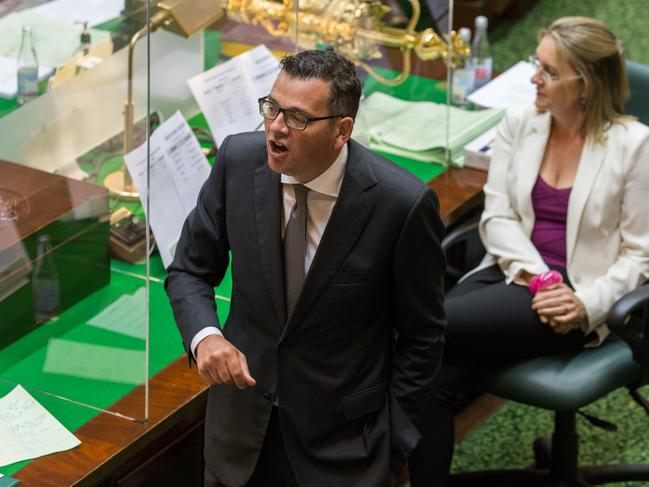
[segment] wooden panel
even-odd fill
[[[19,235],[14,232],[0,232],[0,250],[6,249],[17,242],[17,238],[25,238],[31,235],[81,204],[90,204],[94,201],[98,201],[101,206],[95,209],[108,213],[108,189],[96,185],[78,181],[2,160],[0,160],[0,190],[8,190],[17,195],[18,218],[14,223]],[[0,221],[0,228],[9,223]]]

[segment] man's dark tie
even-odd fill
[[[290,215],[285,234],[284,243],[284,255],[285,287],[287,318],[290,318],[302,288],[305,276],[304,270],[305,266],[306,246],[306,234],[307,198],[308,188],[300,184],[294,184],[293,187],[295,194],[296,203]]]

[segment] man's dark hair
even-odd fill
[[[285,74],[300,79],[318,79],[328,82],[330,87],[330,94],[329,107],[332,114],[339,114],[355,118],[357,112],[362,91],[362,85],[356,73],[354,64],[346,58],[330,50],[309,50],[285,57],[280,62],[280,67]]]

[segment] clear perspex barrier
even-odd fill
[[[263,0],[245,2],[202,0],[167,2],[165,7],[144,0],[128,2],[116,12],[94,12],[81,7],[66,13],[35,1],[27,8],[3,10],[0,19],[0,67],[5,80],[31,61],[18,65],[23,25],[31,25],[37,62],[37,92],[17,92],[17,77],[0,86],[0,394],[5,395],[19,383],[72,431],[103,411],[143,423],[148,417],[148,379],[185,354],[163,286],[184,218],[190,212],[220,144],[229,133],[264,129],[256,100],[270,92],[281,56],[307,48],[332,48],[353,59],[364,82],[364,96],[353,137],[428,182],[445,169],[448,159],[444,144],[449,137],[439,120],[448,118],[446,58],[460,47],[448,48],[449,35],[438,30],[417,1],[337,0],[332,2]],[[229,273],[214,294],[223,323],[229,310],[231,285]],[[87,17],[88,27],[76,22]]]
[[[163,302],[162,283],[147,276],[146,221],[139,201],[112,194],[103,184],[107,175],[121,168],[124,148],[125,106],[129,90],[129,40],[136,30],[144,29],[134,51],[131,82],[134,107],[132,137],[139,143],[145,140],[150,118],[147,114],[148,83],[147,24],[146,8],[135,16],[119,9],[99,11],[77,5],[73,12],[53,2],[15,2],[3,9],[0,18],[0,217],[0,395],[4,396],[19,384],[72,432],[102,411],[122,417],[126,421],[147,421],[149,302]],[[163,117],[170,113],[169,105],[183,106],[179,90],[155,107]],[[166,52],[150,51],[158,59],[172,50],[163,38],[155,44]],[[178,47],[197,53],[201,48],[198,44]],[[175,80],[167,77],[167,86],[173,90]],[[21,464],[7,466],[14,472]],[[151,62],[151,72],[156,72],[156,64]],[[119,257],[138,263],[125,263]]]

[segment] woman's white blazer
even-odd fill
[[[604,320],[609,309],[617,299],[640,285],[649,278],[649,127],[635,121],[613,124],[606,131],[603,143],[588,139],[583,150],[569,200],[566,227],[567,273],[577,295],[584,304],[588,315],[588,325],[583,332],[596,331],[600,342],[608,333]],[[538,112],[534,106],[517,106],[509,109],[498,129],[485,190],[485,208],[480,221],[480,232],[487,254],[479,269],[497,263],[505,275],[507,281],[522,284],[519,276],[523,270],[536,275],[549,269],[530,240],[535,220],[531,197],[549,136],[551,119],[550,113]]]

